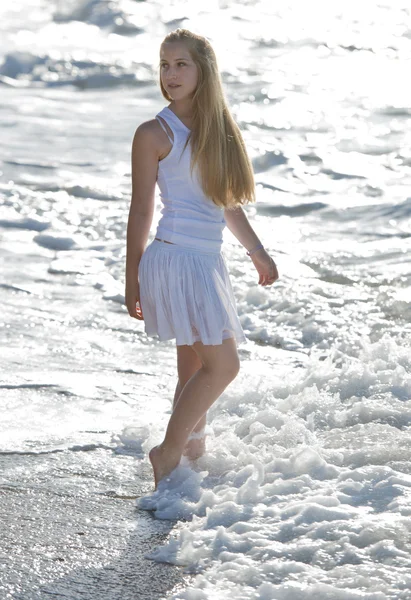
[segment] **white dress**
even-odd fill
[[[176,339],[176,345],[191,345],[198,340],[207,345],[220,345],[224,339],[235,338],[238,344],[246,341],[238,316],[235,300],[227,268],[221,252],[222,234],[225,224],[223,208],[218,207],[203,192],[196,171],[190,172],[190,143],[184,148],[189,133],[188,129],[167,106],[156,117],[166,133],[165,121],[173,133],[173,140],[168,136],[173,145],[169,154],[159,162],[158,183],[163,206],[162,215],[157,228],[156,237],[166,241],[153,240],[146,249],[139,264],[140,302],[147,335],[157,337],[162,341]]]

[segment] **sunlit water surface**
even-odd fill
[[[144,599],[408,600],[411,596],[411,373],[410,342],[411,294],[411,174],[409,86],[411,35],[409,4],[403,0],[376,2],[169,2],[165,8],[160,2],[17,0],[0,8],[1,247],[2,417],[0,427],[0,515],[4,522],[0,585],[2,598]],[[224,247],[247,343],[240,347],[242,372],[208,413],[208,453],[193,465],[184,460],[171,479],[154,493],[148,450],[162,440],[176,383],[174,342],[160,343],[145,336],[142,323],[130,319],[123,304],[126,225],[130,195],[130,147],[135,128],[166,105],[156,84],[159,43],[167,32],[181,25],[209,36],[218,55],[227,97],[244,134],[256,174],[258,203],[246,209],[253,226],[278,264],[281,279],[271,288],[258,287],[256,274],[243,248],[227,230]]]

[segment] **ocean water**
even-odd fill
[[[411,14],[406,0],[276,3],[263,0],[188,2],[73,0],[15,0],[0,7],[0,188],[1,331],[0,514],[2,525],[0,552],[0,599],[203,600],[410,600],[411,596],[411,113],[408,84],[411,54]],[[176,382],[174,342],[160,343],[145,336],[142,323],[130,318],[123,304],[126,229],[130,196],[130,150],[135,128],[166,105],[157,85],[158,47],[165,34],[181,25],[208,36],[216,49],[228,101],[244,135],[256,173],[258,203],[246,209],[251,223],[277,262],[280,278],[271,288],[261,288],[246,252],[227,230],[223,247],[247,341],[240,349],[241,373],[209,411],[207,453],[194,464],[186,461],[154,492],[148,450],[163,439]],[[160,209],[158,198],[152,236]]]

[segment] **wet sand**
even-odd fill
[[[17,600],[51,599],[94,600],[148,600],[164,598],[171,590],[186,586],[191,576],[183,573],[183,568],[154,562],[144,556],[165,541],[175,523],[171,521],[159,521],[146,511],[140,511],[135,508],[135,498],[151,490],[152,484],[151,467],[144,462],[138,464],[133,456],[115,456],[112,460],[124,462],[124,472],[130,471],[129,479],[121,482],[121,493],[113,491],[120,482],[110,481],[111,474],[88,470],[79,464],[76,474],[70,454],[61,451],[41,455],[17,454],[1,455],[0,468],[2,473],[27,473],[32,465],[37,475],[30,481],[30,477],[16,478],[0,486],[0,515],[2,526],[0,598]],[[107,454],[106,450],[89,451]]]

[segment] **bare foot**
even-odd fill
[[[172,472],[178,465],[180,461],[175,459],[176,458],[169,455],[171,454],[165,454],[160,445],[159,445],[152,448],[149,453],[149,458],[153,467],[155,484],[155,491],[157,488],[158,484],[161,480]]]
[[[199,439],[192,439],[187,442],[184,449],[183,454],[190,460],[196,460],[204,454],[206,448],[205,441],[206,436]]]

